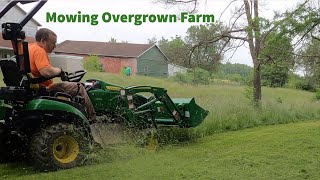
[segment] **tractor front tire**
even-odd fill
[[[88,158],[90,152],[91,146],[92,141],[89,134],[85,132],[85,128],[77,126],[72,124],[66,123],[59,123],[46,127],[45,129],[41,129],[32,136],[31,141],[29,152],[32,163],[34,163],[35,168],[42,171],[56,171],[54,170],[73,168],[73,167],[83,165]]]

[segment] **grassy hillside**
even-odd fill
[[[126,146],[107,149],[105,154],[100,156],[101,163],[73,169],[50,173],[40,173],[34,172],[29,168],[23,166],[7,165],[0,165],[0,178],[21,179],[25,180],[30,179],[320,179],[320,156],[319,152],[320,146],[320,121],[309,121],[301,123],[294,123],[283,125],[254,128],[240,131],[222,133],[214,135],[201,139],[194,143],[175,146],[167,146],[156,152],[148,151],[144,149],[139,149],[132,146]]]

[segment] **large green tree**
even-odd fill
[[[188,58],[187,53],[188,55],[188,49],[187,45],[184,41],[181,36],[177,36],[175,37],[170,39],[170,40],[163,38],[158,41],[159,46],[160,48],[169,59],[172,63],[184,66],[186,66]]]
[[[200,43],[209,41],[210,39],[221,31],[223,27],[221,24],[207,24],[205,25],[198,25],[192,26],[188,28],[186,37],[177,36],[173,38],[169,39],[162,38],[158,43],[160,48],[172,62],[186,67],[196,68],[196,66],[209,71],[213,71],[221,61],[223,58],[224,48],[228,45],[229,41],[218,41],[215,43]],[[154,41],[154,39],[149,39],[149,43]]]
[[[265,44],[265,48],[263,48],[261,52],[261,56],[265,61],[262,66],[262,85],[274,87],[282,87],[288,82],[289,74],[290,70],[292,70],[294,66],[294,62],[293,49],[290,38],[289,37],[279,33],[271,33],[266,40]]]
[[[305,48],[301,50],[301,56],[299,56],[297,63],[300,68],[304,71],[304,76],[305,78],[311,86],[315,87],[319,87],[320,85],[320,41],[317,39],[313,39]]]
[[[204,43],[209,41],[219,33],[224,30],[224,27],[219,23],[215,24],[208,24],[204,25],[192,26],[187,30],[187,35],[185,39],[190,51],[188,53],[189,57],[187,61],[189,65],[202,68],[212,72],[217,68],[218,64],[222,61],[224,53],[225,48],[229,45],[229,41],[225,39],[225,40],[218,41],[210,43]]]

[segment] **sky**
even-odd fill
[[[99,41],[106,42],[113,38],[117,39],[118,42],[125,41],[132,43],[146,43],[153,37],[160,39],[163,37],[169,39],[178,35],[184,37],[188,28],[192,25],[198,25],[201,23],[183,23],[179,22],[175,23],[144,23],[139,26],[129,23],[106,23],[102,21],[102,17],[105,12],[122,15],[123,14],[179,14],[186,9],[174,6],[168,6],[160,4],[155,4],[153,0],[103,0],[49,0],[39,11],[34,17],[41,25],[54,31],[58,36],[58,43],[68,40],[91,41]],[[87,22],[66,22],[62,23],[58,22],[46,22],[47,13],[56,13],[56,15],[79,14],[79,10],[83,14],[93,15],[97,13],[99,25],[94,26]],[[282,12],[289,8],[293,8],[298,1],[296,0],[266,0],[261,2],[260,14],[267,18],[272,18],[274,10]],[[197,14],[214,14],[216,21],[231,1],[232,0],[200,0],[201,3],[199,4]],[[232,57],[233,52],[228,53],[225,58],[228,62],[246,64],[252,66],[252,63],[247,46],[243,46],[237,50]],[[241,0],[239,3],[235,3],[226,10],[221,18],[222,21],[228,21],[232,10],[242,2]],[[35,4],[33,3],[29,5],[21,5],[20,7],[27,11],[31,9]]]

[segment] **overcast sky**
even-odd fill
[[[119,41],[127,41],[130,43],[147,43],[147,39],[150,38],[155,37],[159,39],[162,37],[169,38],[178,35],[184,36],[188,28],[192,25],[197,25],[192,23],[183,23],[179,22],[175,23],[145,23],[139,26],[137,26],[132,23],[104,23],[101,19],[103,12],[109,12],[113,14],[179,14],[183,9],[153,3],[153,0],[139,0],[135,1],[131,0],[70,0],[49,0],[37,14],[36,13],[35,19],[44,27],[51,29],[57,33],[59,42],[66,40],[99,41],[109,41],[112,36]],[[47,12],[55,12],[59,15],[74,14],[78,14],[78,10],[83,14],[98,14],[99,25],[93,26],[89,23],[58,23],[46,22],[46,16]],[[265,17],[269,18],[273,18],[273,11],[284,11],[285,9],[292,8],[299,1],[295,0],[267,0],[262,2],[260,9],[260,14]],[[213,14],[217,20],[222,12],[230,2],[229,0],[202,0],[198,8],[198,14]],[[246,48],[242,46],[236,53],[230,61],[231,62],[252,65],[252,63]],[[227,20],[230,14],[231,8],[224,13],[222,20]],[[21,7],[27,11],[34,5],[21,5]]]

